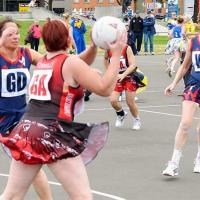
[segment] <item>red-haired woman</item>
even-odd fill
[[[0,88],[0,135],[7,135],[20,120],[25,111],[26,105],[26,98],[27,88],[29,81],[30,76],[29,71],[31,64],[35,65],[41,57],[41,55],[35,51],[27,48],[23,48],[19,46],[19,42],[20,36],[18,26],[13,20],[9,19],[4,20],[0,21],[0,83],[1,81]],[[46,176],[41,170],[36,177],[33,182],[35,188],[41,199],[45,199],[50,200],[52,199],[49,187]],[[17,195],[20,193],[16,193]]]
[[[43,30],[42,35],[47,53],[37,65],[30,83],[29,90],[30,100],[25,114],[20,122],[7,137],[1,137],[0,139],[10,150],[13,158],[10,170],[10,174],[7,186],[2,196],[3,199],[23,199],[32,181],[37,173],[41,168],[43,164],[47,164],[50,169],[68,194],[70,200],[91,200],[92,196],[86,171],[83,162],[86,164],[92,160],[105,143],[108,129],[108,123],[96,124],[83,124],[73,122],[75,114],[81,111],[83,100],[83,87],[101,96],[109,96],[113,89],[117,80],[118,68],[120,61],[121,50],[125,44],[126,35],[119,36],[117,40],[114,44],[110,44],[110,48],[113,53],[111,61],[108,68],[105,73],[101,75],[89,66],[93,61],[96,55],[97,49],[93,42],[88,49],[78,56],[74,55],[70,56],[65,53],[68,47],[69,35],[68,30],[61,20],[52,20],[43,26]],[[15,195],[20,193],[20,196]]]

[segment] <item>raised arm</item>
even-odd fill
[[[90,30],[90,39],[91,43],[89,47],[83,52],[80,54],[79,55],[80,59],[81,59],[87,63],[89,65],[91,65],[96,57],[97,53],[97,49],[98,49],[96,45],[94,43],[92,39],[91,32]]]
[[[72,56],[67,59],[66,60],[63,67],[63,76],[66,82],[70,85],[74,81],[90,91],[95,93],[101,96],[109,96],[112,91],[113,90],[117,80],[118,70],[118,69],[120,62],[120,58],[122,49],[125,45],[124,41],[126,40],[120,36],[114,44],[110,44],[110,48],[113,53],[108,67],[104,74],[102,76],[97,72],[93,70],[82,60],[80,59],[76,56]]]

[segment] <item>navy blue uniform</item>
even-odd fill
[[[11,128],[17,124],[24,113],[25,112],[26,102],[27,85],[28,85],[30,78],[29,70],[31,65],[31,56],[29,50],[25,48],[19,48],[18,52],[18,56],[16,60],[15,61],[11,61],[7,58],[4,55],[0,54],[0,134],[4,134],[10,130]]]
[[[197,35],[196,37],[191,40],[190,49],[190,50],[192,53],[192,67],[190,77],[188,82],[188,86],[186,88],[184,92],[184,99],[187,100],[195,102],[199,104],[200,104],[200,35]]]

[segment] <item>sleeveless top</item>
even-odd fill
[[[38,118],[49,119],[59,119],[70,122],[74,120],[74,115],[81,111],[83,104],[83,87],[79,86],[75,88],[70,86],[65,83],[62,74],[62,67],[65,60],[69,56],[64,53],[56,56],[50,59],[47,59],[46,56],[38,63],[34,71],[29,87],[29,92],[30,100],[27,107],[27,111],[24,116],[24,118],[34,117]]]
[[[191,76],[191,80],[193,79],[199,81],[200,81],[200,35],[197,35],[196,37],[192,39],[190,45],[190,49],[192,53],[192,67]]]
[[[0,112],[1,114],[8,113],[23,113],[25,110],[26,104],[26,100],[27,86],[29,83],[30,77],[29,70],[31,65],[32,59],[29,50],[25,48],[19,48],[18,51],[18,56],[16,60],[15,61],[11,61],[7,58],[4,55],[0,54]]]
[[[125,71],[126,71],[128,67],[128,63],[127,52],[128,45],[125,45],[127,46],[123,49],[122,54],[120,58],[120,64],[118,72],[119,70],[119,74],[121,74]],[[108,54],[109,62],[112,56],[112,52],[109,50],[108,49]]]

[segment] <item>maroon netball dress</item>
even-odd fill
[[[38,63],[34,71],[29,87],[29,101],[26,112],[17,126],[7,135],[0,136],[0,141],[10,149],[12,156],[15,160],[20,160],[27,164],[41,164],[50,163],[60,159],[64,159],[81,155],[85,164],[89,163],[97,154],[99,150],[103,147],[107,139],[108,129],[108,123],[78,123],[74,122],[74,116],[83,110],[83,88],[79,85],[76,87],[71,87],[64,82],[62,75],[62,66],[68,55],[63,53],[47,60],[46,56]]]
[[[131,75],[127,75],[121,82],[119,80],[116,84],[114,91],[122,93],[121,92],[125,90],[126,90],[130,92],[132,92],[136,91],[138,87],[137,88],[137,84],[136,82],[132,77]],[[123,49],[122,54],[120,58],[120,65],[118,71],[119,75],[120,74],[124,73],[127,69],[128,68],[128,64],[127,51],[128,45],[125,45],[127,46]],[[109,60],[110,60],[112,56],[112,52],[109,50],[108,52],[108,56]]]

